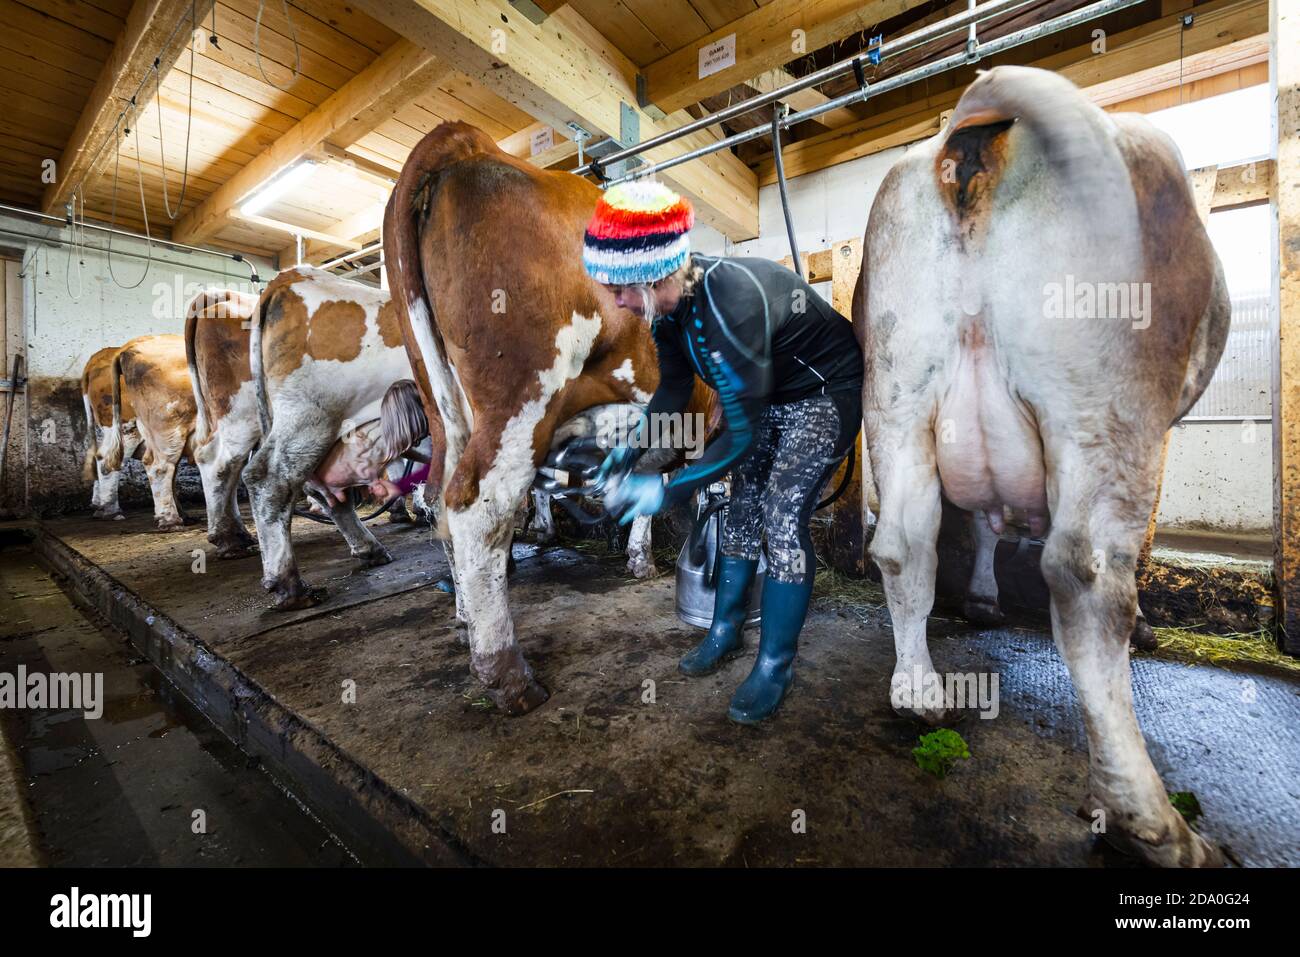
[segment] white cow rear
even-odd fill
[[[881,511],[871,550],[882,572],[897,644],[894,705],[936,723],[947,716],[922,700],[916,681],[934,674],[924,628],[933,601],[941,494],[963,509],[986,512],[999,528],[1004,505],[1025,510],[1036,535],[1050,528],[1041,564],[1052,595],[1053,633],[1079,693],[1091,748],[1091,791],[1080,812],[1104,823],[1106,835],[1155,863],[1193,865],[1216,862],[1219,855],[1173,809],[1144,747],[1131,704],[1127,642],[1136,617],[1135,563],[1155,495],[1162,435],[1200,396],[1226,339],[1229,309],[1221,268],[1199,220],[1176,147],[1141,118],[1106,115],[1059,75],[1003,66],[981,76],[962,98],[946,131],[906,155],[887,176],[872,208],[855,311],[865,354],[864,415]]]

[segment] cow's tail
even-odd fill
[[[1052,173],[1080,197],[1113,197],[1133,192],[1128,170],[1112,138],[1101,133],[1099,126],[1109,120],[1071,81],[1053,72],[1017,66],[1001,66],[980,74],[960,99],[947,128],[943,158],[956,158],[956,177],[951,175],[952,167],[937,169],[936,176],[949,172],[946,181],[961,180],[966,191],[966,178],[973,170],[987,174],[990,183],[1001,179],[1008,153],[985,145],[1014,123],[1023,125],[1033,134]]]
[[[439,502],[470,433],[463,393],[448,358],[422,267],[421,235],[432,211],[441,173],[448,165],[483,151],[469,127],[459,123],[444,123],[422,139],[407,159],[387,205],[384,220],[384,245],[387,275],[395,306],[411,331],[418,356],[425,368],[446,441],[441,478],[437,477],[437,462],[432,465],[426,495]],[[439,536],[446,537],[445,508],[437,507]]]
[[[99,479],[95,465],[98,456],[97,425],[94,415],[92,402],[89,392],[88,376],[83,375],[82,382],[82,396],[87,428],[87,447],[83,460],[83,479],[88,482],[93,482]]]
[[[260,426],[264,436],[269,434],[272,422],[270,403],[265,378],[262,345],[264,325],[270,302],[278,287],[273,283],[264,290],[258,302],[250,327],[249,355]]]
[[[185,350],[191,385],[196,407],[195,436],[195,444],[202,444],[206,442],[209,434],[209,422],[196,359],[196,337],[199,320],[211,304],[223,297],[221,291],[205,290],[193,297],[187,306],[184,333]]]
[[[122,357],[125,351],[119,351],[114,355],[110,369],[111,379],[112,413],[112,423],[104,435],[104,445],[101,451],[101,461],[105,472],[117,471],[123,466],[123,448],[121,398]]]

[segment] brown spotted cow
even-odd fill
[[[440,531],[450,537],[453,575],[460,607],[468,626],[472,669],[498,707],[510,714],[526,713],[548,699],[518,646],[508,603],[506,571],[514,514],[563,424],[601,405],[645,402],[659,381],[653,344],[644,321],[620,308],[586,275],[581,264],[581,240],[600,193],[596,186],[569,173],[541,170],[500,150],[486,134],[462,122],[437,126],[411,152],[387,206],[384,224],[385,265],[411,360],[429,417],[440,416],[445,437],[444,471],[432,473],[424,492],[439,514]],[[701,386],[695,408],[704,409]]]
[[[123,389],[129,395],[141,441],[145,446],[144,463],[153,498],[156,524],[160,532],[181,529],[186,521],[175,497],[176,470],[182,455],[193,461],[192,443],[195,423],[195,409],[182,336],[168,334],[137,337],[120,348],[113,358],[110,370],[110,383],[112,391],[112,424],[105,437],[102,455],[104,468],[111,472],[121,468],[125,453]]]
[[[91,505],[95,508],[94,517],[98,519],[124,519],[118,499],[121,469],[106,469],[103,460],[103,442],[113,423],[112,363],[119,347],[107,347],[96,352],[85,365],[81,381],[81,389],[87,425],[87,449],[84,459],[84,479],[93,483]],[[123,391],[121,401],[121,437],[123,461],[132,458],[140,448],[141,441],[129,395]]]
[[[250,554],[255,543],[240,517],[237,499],[240,474],[261,435],[249,356],[252,317],[255,313],[258,296],[233,290],[213,288],[197,294],[187,306],[185,332],[186,356],[196,409],[194,449],[207,504],[208,540],[217,548],[217,558],[233,558]]]
[[[388,459],[383,443],[377,440],[381,400],[391,383],[412,377],[395,310],[387,292],[301,265],[278,274],[261,294],[251,332],[250,350],[253,391],[262,439],[243,472],[258,536],[263,566],[263,583],[281,609],[308,607],[322,600],[322,590],[307,588],[296,567],[290,533],[293,504],[305,487],[318,492],[354,555],[370,566],[390,563],[391,555],[359,519],[348,496],[333,494],[360,476],[377,474]],[[329,472],[350,477],[337,483],[316,473],[328,461]]]
[[[1200,865],[1220,862],[1220,853],[1191,829],[1172,805],[1146,750],[1132,702],[1128,646],[1137,610],[1135,566],[1157,489],[1162,437],[1199,397],[1214,372],[1228,332],[1230,309],[1222,268],[1196,210],[1179,152],[1171,140],[1139,115],[1104,113],[1062,76],[1004,65],[981,75],[963,95],[945,131],[905,155],[886,176],[871,209],[853,315],[865,356],[864,412],[880,514],[870,551],[882,573],[897,648],[892,704],[934,723],[947,717],[929,689],[939,684],[925,640],[934,593],[941,495],[963,509],[1001,518],[1004,507],[1023,509],[1035,529],[1048,532],[1040,564],[1051,592],[1052,633],[1079,695],[1090,752],[1089,791],[1080,810],[1113,841],[1160,865]]]

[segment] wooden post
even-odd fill
[[[1277,292],[1276,360],[1274,364],[1273,438],[1274,443],[1274,572],[1277,589],[1278,644],[1288,653],[1300,656],[1300,7],[1292,0],[1270,0],[1270,87],[1275,105],[1274,132],[1277,147],[1275,169],[1276,244],[1273,257],[1273,287]]]
[[[843,495],[831,507],[832,526],[829,561],[838,570],[857,577],[865,577],[868,568],[866,531],[868,501],[864,500],[863,489],[868,490],[867,499],[873,501],[874,485],[870,478],[870,464],[865,453],[865,445],[860,436],[855,457],[855,473]],[[862,263],[862,238],[855,238],[834,244],[830,250],[830,264],[833,309],[851,319],[852,300]],[[844,470],[841,466],[828,484],[830,490],[837,488]]]

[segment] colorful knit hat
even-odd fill
[[[585,269],[597,282],[607,285],[625,285],[654,282],[669,275],[686,263],[690,251],[689,233],[695,219],[691,204],[658,181],[634,180],[610,187],[599,200],[585,234],[583,260]]]

